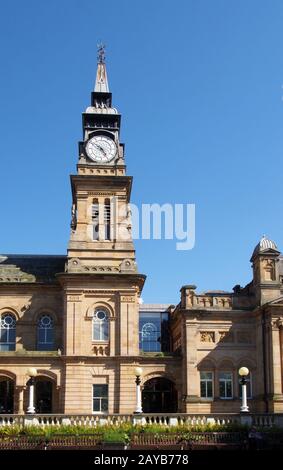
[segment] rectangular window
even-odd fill
[[[252,386],[251,375],[249,374],[246,378],[247,396],[247,398],[252,398]],[[242,398],[242,386],[239,380],[239,397]]]
[[[53,330],[52,328],[48,329],[39,328],[38,331],[38,342],[37,349],[41,351],[50,351],[54,350],[54,345]]]
[[[213,373],[211,372],[200,372],[200,383],[201,397],[204,398],[213,398]]]
[[[108,320],[104,320],[106,321],[94,321],[93,324],[93,341],[108,341],[109,339],[109,324]]]
[[[233,376],[231,372],[221,372],[219,375],[219,394],[220,398],[225,399],[232,399],[233,397]]]
[[[96,413],[107,413],[108,411],[108,384],[97,384],[93,385],[93,412]]]
[[[93,232],[93,240],[98,240],[99,238],[99,205],[98,200],[96,200],[93,202],[92,209],[92,214]]]
[[[15,350],[16,336],[16,329],[5,329],[0,328],[0,351],[13,351]]]

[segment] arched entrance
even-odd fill
[[[37,377],[35,381],[35,405],[36,413],[52,413],[53,390],[53,382],[43,377]]]
[[[0,376],[0,414],[13,414],[14,410],[14,384],[13,380],[4,376]]]
[[[170,380],[166,378],[160,377],[156,377],[158,378],[153,378],[146,381],[143,387],[142,394],[142,407],[144,413],[172,413],[177,412],[177,392],[174,383]]]

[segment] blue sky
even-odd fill
[[[0,77],[1,165],[0,206],[1,214],[0,253],[65,253],[69,234],[71,198],[69,174],[74,173],[77,159],[77,143],[81,138],[81,113],[89,103],[96,72],[96,44],[101,40],[107,44],[107,68],[114,104],[122,114],[122,140],[126,143],[127,173],[134,176],[133,203],[196,203],[196,247],[190,251],[176,251],[175,241],[153,241],[141,240],[136,243],[139,270],[148,276],[143,295],[144,302],[179,302],[179,288],[185,284],[196,284],[199,291],[214,289],[230,290],[236,284],[244,285],[251,279],[250,254],[262,234],[270,236],[283,249],[282,191],[283,111],[283,5],[282,1],[224,0],[129,1],[63,0],[2,2],[0,24],[1,72]]]

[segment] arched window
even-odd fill
[[[39,319],[38,321],[37,330],[37,350],[46,351],[54,350],[54,324],[53,320],[51,316],[47,314],[43,314]]]
[[[142,348],[143,351],[152,351],[156,352],[160,351],[160,340],[161,332],[156,323],[150,322],[148,322],[143,324],[141,332],[141,336]]]
[[[14,315],[10,313],[4,313],[1,315],[0,332],[0,351],[13,351],[15,350],[16,340],[16,320]]]
[[[109,339],[109,316],[106,310],[102,309],[97,309],[94,314],[93,319],[93,341],[108,341]]]

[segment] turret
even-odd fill
[[[264,235],[256,246],[253,252],[251,259],[253,270],[253,283],[256,300],[259,305],[262,305],[280,296],[279,264],[280,251],[277,248],[276,244],[265,236]]]

